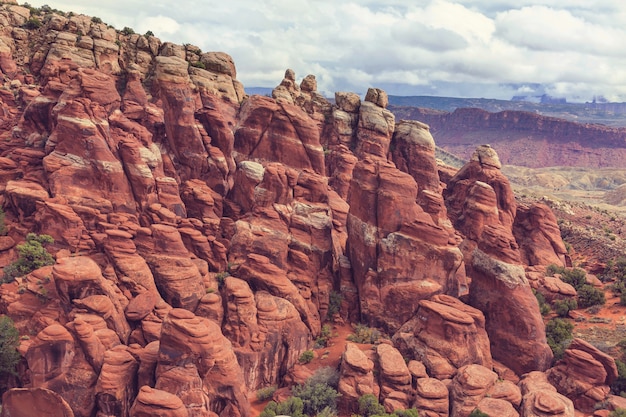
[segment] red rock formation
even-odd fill
[[[358,400],[362,395],[371,394],[378,398],[380,389],[374,378],[373,372],[374,364],[354,343],[347,343],[345,351],[342,358],[338,391],[341,396],[339,399],[339,409],[347,413],[358,412]]]
[[[549,383],[545,373],[537,371],[533,371],[523,376],[520,382],[520,386],[523,398],[520,410],[522,416],[527,417],[538,417],[548,415],[562,417],[569,417],[574,416],[574,406],[571,400],[557,392],[555,387]]]
[[[520,375],[533,370],[546,370],[551,363],[552,353],[546,342],[544,325],[536,299],[526,278],[517,243],[511,231],[516,212],[516,206],[512,190],[508,181],[500,171],[500,162],[494,150],[487,145],[478,148],[470,161],[451,179],[446,192],[449,197],[446,202],[455,226],[467,237],[461,245],[471,281],[469,303],[485,313],[486,327],[491,343],[491,351],[494,357]]]
[[[5,392],[2,398],[2,408],[0,416],[5,417],[28,417],[44,415],[52,417],[74,417],[74,413],[66,401],[59,395],[53,391],[42,388],[15,388]]]
[[[464,304],[459,300],[449,296],[438,295],[429,300],[422,300],[414,318],[406,322],[394,336],[393,340],[396,345],[405,356],[418,359],[424,363],[429,375],[438,379],[444,379],[453,377],[458,368],[471,364],[476,364],[491,368],[492,364],[489,342],[485,328],[485,318],[479,310]]]
[[[614,359],[581,339],[574,339],[564,354],[563,358],[553,367],[546,372],[549,381],[559,392],[572,400],[576,409],[591,413],[595,404],[606,399],[610,390],[609,385],[616,379],[618,374]]]
[[[348,199],[350,210],[348,217],[348,250],[354,273],[354,280],[359,291],[361,313],[367,321],[385,326],[393,332],[412,316],[420,301],[438,293],[461,294],[465,284],[460,251],[450,242],[447,231],[434,223],[431,217],[416,204],[417,187],[413,178],[395,168],[392,164],[378,160],[365,159],[356,165]]]

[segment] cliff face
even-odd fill
[[[596,124],[583,124],[522,111],[506,111],[491,113],[475,108],[458,109],[450,113],[410,107],[398,107],[393,109],[398,118],[419,120],[429,125],[437,140],[438,145],[450,152],[468,159],[477,145],[488,143],[497,148],[502,162],[506,164],[525,166],[535,168],[553,166],[576,166],[593,168],[626,166],[626,129],[609,127]]]
[[[537,304],[524,277],[524,266],[563,260],[564,249],[557,232],[534,250],[532,236],[557,229],[554,217],[537,215],[516,228],[516,206],[494,150],[480,147],[471,163],[452,178],[446,194],[437,170],[434,141],[426,125],[418,122],[396,122],[383,91],[371,89],[363,102],[356,94],[338,92],[333,106],[317,92],[313,75],[297,84],[291,70],[270,97],[245,97],[231,58],[223,53],[201,53],[196,47],[163,43],[151,36],[125,35],[85,16],[44,12],[42,28],[28,28],[32,10],[12,4],[0,4],[0,64],[3,86],[0,90],[0,196],[10,234],[0,239],[0,256],[5,265],[17,258],[16,245],[30,232],[52,235],[55,263],[0,286],[0,311],[13,319],[24,338],[20,346],[23,362],[17,388],[6,393],[2,415],[35,415],[42,403],[60,416],[250,416],[249,393],[263,386],[279,384],[320,333],[333,291],[343,297],[340,317],[381,327],[392,336],[396,347],[379,346],[375,365],[381,369],[381,379],[373,379],[373,363],[357,349],[344,357],[341,390],[346,399],[379,392],[388,409],[415,405],[447,414],[447,407],[464,411],[495,388],[494,358],[502,375],[546,370],[551,358]],[[524,232],[523,255],[513,232],[518,229]],[[426,378],[419,394],[411,376]],[[473,389],[472,378],[482,380],[480,392]],[[410,359],[411,375],[398,350]],[[454,378],[452,386],[439,381]],[[437,398],[436,406],[423,399]]]

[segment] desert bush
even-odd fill
[[[314,358],[314,352],[311,350],[307,350],[303,352],[302,353],[299,358],[299,362],[303,363],[304,364],[310,363]]]
[[[573,286],[577,290],[583,287],[586,283],[586,273],[583,269],[577,268],[573,268],[571,269],[564,269],[561,273],[561,280]]]
[[[546,267],[546,275],[549,276],[553,276],[556,274],[560,274],[566,269],[562,267],[554,264],[551,264]]]
[[[347,340],[357,343],[364,344],[373,344],[377,342],[381,336],[381,334],[378,330],[359,323],[354,326],[354,333],[348,336]]]
[[[155,36],[153,32],[150,30],[149,30],[144,34],[144,38],[145,36],[146,38],[151,36]]]
[[[260,415],[260,417],[273,417],[281,415],[287,415],[293,417],[305,417],[303,410],[303,403],[301,399],[293,396],[283,402],[279,403],[274,401],[270,401]]]
[[[552,307],[556,314],[560,317],[567,317],[570,310],[575,310],[578,306],[576,299],[564,299],[562,300],[555,300],[552,305]]]
[[[540,312],[542,316],[549,314],[551,310],[550,306],[546,301],[544,295],[540,292],[534,289],[532,289],[533,293],[535,296],[539,305]]]
[[[489,417],[489,414],[482,412],[480,409],[476,408],[469,414],[469,417]]]
[[[336,406],[337,398],[341,395],[332,387],[323,383],[310,383],[308,382],[303,385],[297,386],[293,389],[293,396],[301,399],[303,404],[303,411],[305,415],[313,416],[325,409],[329,408],[334,411],[336,410]]]
[[[17,349],[19,345],[19,333],[14,324],[13,320],[7,316],[0,316],[0,375],[11,374],[15,374],[15,368],[21,357]]]
[[[7,234],[8,232],[5,222],[5,213],[1,206],[0,208],[0,236],[3,236]]]
[[[36,29],[41,27],[42,23],[40,19],[36,17],[32,17],[26,21],[22,26],[23,28],[30,29]]]
[[[332,326],[329,324],[324,324],[322,327],[320,335],[316,340],[315,344],[315,348],[322,348],[328,346],[329,341],[332,336]]]
[[[94,16],[91,19],[92,22],[98,24],[103,23],[102,19],[98,17]]]
[[[568,320],[557,318],[549,320],[546,326],[546,334],[547,342],[553,352],[555,361],[561,358],[564,351],[572,340],[572,331],[574,326]]]
[[[320,367],[313,375],[306,380],[306,384],[324,384],[336,389],[337,389],[339,383],[339,379],[340,375],[336,368],[328,367]]]
[[[54,259],[51,254],[47,251],[43,245],[55,242],[50,235],[37,235],[33,233],[29,233],[26,237],[26,242],[17,246],[19,256],[17,260],[3,269],[5,282],[12,282],[16,277],[25,275],[41,267],[54,264]]]
[[[339,313],[341,306],[342,300],[342,296],[339,292],[331,291],[329,295],[329,301],[327,315],[327,320],[332,319],[335,314]]]
[[[193,62],[190,62],[190,66],[197,68],[204,69],[206,69],[206,64],[201,61],[197,61]]]
[[[609,417],[626,417],[626,409],[622,408],[617,408],[616,410],[612,411],[609,415]]]
[[[129,27],[125,27],[120,31],[125,35],[131,35],[135,33],[133,29]]]
[[[277,387],[275,386],[270,386],[268,387],[262,388],[258,390],[257,389],[256,396],[257,400],[261,401],[265,401],[269,399],[273,396],[277,389]]]
[[[618,395],[623,395],[626,391],[626,363],[625,363],[618,359],[615,359],[615,363],[617,367],[618,371],[618,376],[615,380],[611,385],[611,393]]]
[[[377,397],[372,394],[365,394],[358,399],[359,414],[364,417],[371,417],[376,415],[385,413],[385,408],[379,402]]]
[[[605,296],[603,291],[590,285],[586,284],[579,289],[577,289],[578,295],[578,305],[582,308],[590,307],[597,305],[604,305],[606,302]]]

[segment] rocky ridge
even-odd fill
[[[477,108],[461,108],[451,112],[447,112],[411,107],[394,107],[394,112],[404,118],[421,121],[428,124],[437,138],[437,144],[447,151],[464,158],[469,158],[477,145],[488,143],[499,149],[499,154],[504,164],[538,168],[558,166],[598,168],[614,167],[623,169],[626,152],[626,146],[624,139],[626,128],[612,127],[591,123],[580,123],[528,112],[507,110],[495,113],[491,113]]]
[[[299,85],[290,69],[271,97],[245,96],[231,58],[222,52],[203,53],[194,46],[163,43],[155,37],[121,33],[87,16],[45,12],[39,28],[29,28],[33,10],[10,2],[0,5],[0,67],[3,85],[0,91],[0,201],[5,211],[9,235],[0,239],[0,257],[6,265],[18,256],[15,245],[30,232],[52,235],[55,263],[0,286],[0,311],[13,319],[22,335],[19,380],[3,397],[2,416],[32,415],[46,407],[58,416],[250,416],[249,394],[262,386],[280,385],[321,331],[323,321],[335,318],[377,326],[393,336],[391,344],[379,344],[371,358],[349,344],[340,368],[341,409],[353,411],[354,399],[373,392],[389,410],[416,406],[424,415],[467,416],[476,407],[505,415],[573,415],[573,404],[586,409],[590,399],[608,398],[608,374],[602,379],[596,371],[609,368],[604,357],[579,347],[554,367],[539,309],[526,274],[553,262],[564,264],[566,252],[554,217],[546,206],[518,207],[494,149],[478,146],[468,164],[451,178],[439,174],[430,127],[420,122],[396,121],[383,90],[370,89],[364,100],[354,93],[336,93],[334,106],[318,93],[314,76],[306,76]],[[591,371],[560,377],[580,356],[591,356]],[[344,296],[337,318],[328,316],[332,292]]]

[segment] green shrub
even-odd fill
[[[306,350],[301,354],[299,358],[299,362],[306,364],[310,363],[314,358],[314,352],[311,350]]]
[[[532,289],[533,293],[535,296],[539,305],[540,312],[542,316],[549,314],[551,310],[550,305],[546,303],[544,295],[540,292],[534,289]]]
[[[329,407],[326,407],[315,416],[318,417],[337,417],[337,411]]]
[[[26,242],[17,246],[19,256],[17,260],[3,269],[5,282],[12,282],[16,277],[25,275],[41,267],[54,264],[54,259],[51,254],[47,251],[43,245],[55,242],[50,235],[37,235],[33,233],[29,233],[26,237]]]
[[[626,292],[622,292],[620,296],[620,305],[625,306],[626,306]]]
[[[559,317],[567,317],[570,310],[575,310],[578,306],[576,299],[563,299],[561,300],[555,300],[552,305],[553,309]]]
[[[278,415],[287,415],[293,417],[305,417],[303,410],[303,403],[301,399],[293,396],[283,402],[277,403],[274,401],[270,401],[260,415],[260,417],[274,417]]]
[[[193,67],[202,69],[206,69],[206,65],[201,61],[197,61],[193,62],[190,62],[190,65]]]
[[[561,273],[561,280],[573,286],[577,290],[583,287],[586,283],[586,273],[583,269],[577,268],[571,269],[564,269]]]
[[[469,417],[489,417],[489,415],[488,414],[481,411],[480,409],[476,408],[470,413]]]
[[[329,295],[329,301],[327,315],[327,320],[332,319],[336,314],[340,312],[341,305],[343,297],[340,293],[335,291],[331,291]]]
[[[338,388],[339,378],[340,376],[338,370],[334,368],[326,366],[320,368],[310,377],[306,380],[306,384],[313,384],[311,385],[320,384],[324,384],[336,389]]]
[[[546,267],[546,276],[553,276],[556,274],[561,274],[564,270],[564,268],[560,266],[553,264],[551,264]]]
[[[359,414],[364,417],[370,417],[374,416],[378,414],[384,414],[385,410],[384,406],[380,404],[377,397],[372,394],[365,394],[358,399]]]
[[[305,415],[314,416],[319,412],[326,408],[330,408],[335,412],[337,399],[340,395],[336,390],[327,384],[319,383],[305,383],[304,385],[296,386],[293,390],[293,396],[301,399],[303,404],[303,411]]]
[[[586,284],[577,290],[578,294],[578,305],[582,308],[590,307],[597,305],[604,305],[606,302],[605,296],[603,291],[590,285]]]
[[[98,24],[103,23],[102,19],[98,17],[94,16],[91,19],[92,22]]]
[[[14,324],[13,320],[7,316],[0,316],[0,376],[15,375],[16,367],[21,357],[21,356],[17,349],[19,345],[19,333]]]
[[[612,393],[616,395],[621,395],[626,392],[626,364],[619,359],[615,359],[615,363],[617,367],[618,371],[618,376],[615,381],[611,384],[610,388]]]
[[[357,343],[364,344],[373,344],[377,342],[381,336],[381,333],[377,329],[368,327],[368,326],[361,324],[357,324],[354,328],[354,333],[348,336],[347,340]]]
[[[129,27],[125,27],[120,31],[125,35],[131,35],[135,33],[133,29]]]
[[[40,28],[42,26],[42,22],[36,17],[32,17],[26,21],[22,26],[24,28],[33,30],[34,29]]]
[[[270,386],[268,387],[262,388],[258,390],[257,389],[256,396],[257,400],[261,401],[265,401],[271,399],[275,392],[276,392],[277,388],[276,386]]]
[[[626,409],[622,408],[618,408],[610,413],[609,416],[610,417],[626,417]]]
[[[5,213],[1,206],[0,209],[0,236],[5,236],[8,232],[5,222]]]
[[[561,358],[564,351],[572,340],[572,336],[573,324],[564,319],[554,318],[549,321],[546,325],[546,334],[547,342],[553,352],[555,361]]]
[[[155,36],[153,32],[150,30],[149,30],[144,34],[144,38],[145,36],[146,38],[151,36]]]
[[[322,348],[328,346],[328,344],[332,335],[332,326],[329,324],[324,324],[322,327],[320,335],[316,340],[315,344],[315,348]]]

